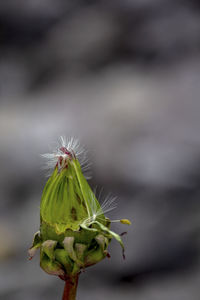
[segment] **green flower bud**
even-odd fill
[[[105,201],[101,207],[94,193],[91,189],[82,171],[85,167],[83,166],[82,151],[79,150],[77,141],[72,139],[67,142],[61,137],[61,144],[55,153],[43,156],[49,159],[48,165],[53,164],[54,169],[52,174],[46,184],[42,196],[40,210],[40,232],[35,233],[33,244],[29,251],[30,259],[34,256],[36,250],[40,247],[40,264],[43,270],[50,274],[57,275],[63,278],[67,276],[72,278],[83,269],[96,263],[108,256],[107,248],[112,238],[115,238],[120,244],[124,252],[124,246],[120,236],[110,230],[110,225],[111,221],[105,217],[105,212],[110,211],[113,200]],[[122,219],[120,222],[124,224],[130,224],[130,220]]]

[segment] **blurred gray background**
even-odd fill
[[[113,229],[120,233],[126,229],[129,234],[123,237],[126,248],[126,261],[122,260],[120,247],[114,240],[110,246],[111,260],[107,259],[86,271],[81,277],[78,292],[79,300],[122,300],[200,300],[200,98],[200,6],[198,0],[111,0],[107,1],[59,0],[8,0],[0,2],[0,176],[0,299],[5,300],[61,299],[63,282],[56,277],[47,275],[40,269],[38,254],[31,262],[27,260],[27,250],[31,245],[33,233],[38,230],[40,197],[46,180],[42,167],[44,163],[38,154],[48,152],[51,144],[61,135],[78,137],[88,150],[92,166],[93,177],[89,184],[98,186],[118,197],[118,208],[109,214],[110,218],[129,218],[133,225],[127,228],[120,224],[113,224]]]

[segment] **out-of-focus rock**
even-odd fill
[[[4,223],[6,222],[1,222],[0,225],[0,262],[10,259],[12,257],[16,256],[16,254],[18,250],[18,245],[17,241],[18,233],[16,232],[14,232],[14,228],[11,228],[10,224]]]

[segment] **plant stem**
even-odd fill
[[[68,277],[65,281],[65,284],[62,300],[75,300],[76,298],[76,294],[78,282],[79,274],[76,275],[72,277]]]

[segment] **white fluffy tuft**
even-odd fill
[[[87,154],[87,150],[86,152],[85,148],[80,145],[79,140],[73,137],[66,138],[62,135],[59,139],[55,149],[50,153],[42,154],[41,156],[45,158],[46,158],[46,165],[42,168],[46,170],[47,170],[47,176],[50,176],[55,167],[57,163],[59,164],[59,157],[62,157],[66,162],[66,159],[69,159],[69,155],[65,154],[61,149],[63,147],[67,149],[71,154],[77,158],[81,166],[82,171],[87,180],[91,178],[90,169],[91,164],[88,159]],[[57,166],[62,169],[62,164]]]

